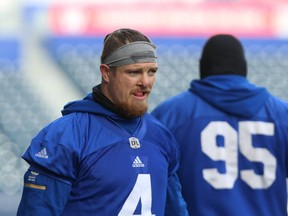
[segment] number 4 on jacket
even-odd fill
[[[151,213],[152,194],[151,189],[151,183],[150,174],[139,174],[137,178],[136,182],[132,190],[118,215],[119,216],[136,216],[134,213],[137,206],[141,199],[142,208],[141,209],[141,215],[136,214],[138,215],[137,216],[155,216],[155,215]]]

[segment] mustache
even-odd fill
[[[135,93],[137,92],[150,93],[152,90],[152,88],[148,87],[139,87],[131,92]]]

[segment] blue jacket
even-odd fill
[[[176,174],[179,164],[179,150],[175,140],[171,133],[158,122],[155,118],[148,114],[132,119],[125,119],[108,110],[93,100],[90,93],[85,99],[68,103],[62,112],[63,116],[48,125],[40,131],[32,141],[23,157],[31,166],[25,177],[25,185],[22,199],[17,215],[43,215],[48,216],[65,215],[114,216],[141,215],[164,215],[166,197],[168,193],[168,202],[166,215],[186,215],[186,207],[180,193],[181,189]],[[170,183],[169,189],[167,194],[167,188]]]
[[[175,136],[180,146],[180,167],[178,173],[184,198],[187,204],[190,216],[200,216],[204,215],[215,216],[231,215],[236,216],[256,216],[287,215],[287,199],[286,180],[288,168],[288,104],[272,95],[264,88],[258,87],[248,82],[246,78],[236,75],[218,75],[192,81],[189,90],[184,92],[165,101],[153,110],[152,114],[168,127]]]

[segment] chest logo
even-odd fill
[[[138,139],[134,137],[130,137],[129,139],[130,147],[134,149],[137,149],[141,147],[140,143]]]
[[[132,167],[136,168],[139,167],[145,167],[144,163],[142,162],[138,156],[137,155],[132,164]]]

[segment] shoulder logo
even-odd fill
[[[44,147],[41,151],[35,154],[36,157],[45,158],[43,159],[48,159],[48,156],[46,147]]]
[[[145,167],[144,163],[142,163],[142,162],[138,156],[137,155],[134,161],[133,160],[132,167],[136,168],[134,167]]]

